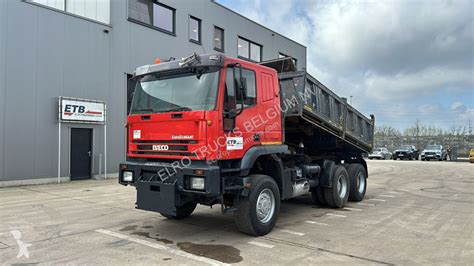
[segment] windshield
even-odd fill
[[[407,145],[403,145],[398,148],[400,150],[410,150],[411,148],[411,146]]]
[[[383,150],[381,148],[378,148],[374,149],[374,152],[380,152]]]
[[[427,150],[440,150],[441,148],[441,146],[437,145],[430,145],[425,148]]]
[[[139,79],[137,83],[131,107],[130,114],[140,114],[177,111],[210,110],[214,109],[216,101],[219,77],[219,68],[213,68],[206,67],[202,68],[196,68],[188,69],[184,72],[170,75],[156,74],[147,75]]]

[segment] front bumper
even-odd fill
[[[369,160],[371,158],[375,158],[380,159],[384,158],[384,156],[380,154],[369,154],[368,156]]]
[[[194,200],[199,197],[215,197],[221,194],[221,186],[220,171],[219,166],[209,165],[202,161],[193,161],[187,165],[179,164],[179,161],[170,163],[156,162],[132,162],[128,161],[120,164],[119,183],[123,185],[131,185],[136,187],[137,193],[137,197],[136,208],[171,215],[176,215],[176,208]],[[193,177],[204,178],[204,190],[196,190],[191,188],[190,179]],[[129,182],[123,180],[123,173],[126,171],[133,173],[133,180]]]
[[[410,158],[410,155],[412,155],[406,152],[397,152],[393,155],[395,159],[396,158]]]
[[[439,159],[437,160],[441,159],[441,155],[439,154],[421,154],[421,159]]]

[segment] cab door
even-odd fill
[[[223,113],[225,114],[233,109],[236,113],[234,130],[226,130],[226,128],[233,128],[224,125],[224,133],[226,140],[226,146],[221,149],[221,158],[226,159],[241,158],[250,147],[260,144],[262,136],[264,125],[258,122],[259,110],[257,103],[257,75],[255,70],[242,67],[242,76],[246,82],[246,97],[239,92],[238,88],[238,78],[240,75],[238,67],[226,68],[226,72]],[[224,119],[224,124],[226,123],[226,119]]]

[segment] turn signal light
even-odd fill
[[[156,64],[160,64],[161,63],[161,59],[160,58],[156,58],[154,62]]]
[[[204,174],[204,170],[200,169],[196,169],[195,171],[194,169],[194,174],[196,175],[203,176]]]

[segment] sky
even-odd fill
[[[307,47],[307,71],[342,97],[352,98],[352,105],[365,114],[375,114],[377,126],[388,125],[402,130],[414,125],[416,120],[428,126],[434,126],[448,129],[454,126],[468,126],[469,120],[474,129],[474,0],[404,0],[362,1],[314,0],[216,0],[220,3],[265,26],[302,44]]]

